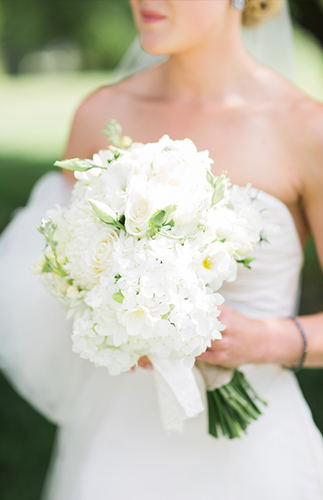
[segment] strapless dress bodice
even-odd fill
[[[255,203],[261,212],[268,229],[268,239],[259,243],[252,255],[255,259],[251,264],[251,270],[239,265],[238,278],[234,283],[224,283],[221,292],[225,297],[227,305],[248,316],[256,319],[267,318],[282,318],[291,316],[295,311],[298,300],[300,274],[303,263],[303,254],[301,244],[294,220],[287,206],[277,198],[261,190],[254,189],[250,192],[256,199]]]

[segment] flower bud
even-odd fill
[[[60,265],[64,265],[65,264],[67,259],[66,258],[64,255],[60,255],[57,257],[57,261]]]
[[[30,270],[32,273],[32,274],[36,275],[41,273],[42,271],[42,267],[40,265],[36,264],[35,264],[31,266],[30,265]]]
[[[129,148],[132,144],[132,139],[128,136],[123,136],[122,139],[122,144],[124,148]]]
[[[55,256],[53,252],[51,251],[47,251],[45,255],[48,260],[53,261],[55,260]]]
[[[66,291],[66,294],[68,298],[72,299],[76,298],[79,294],[79,293],[78,289],[74,286],[72,285],[68,287]]]

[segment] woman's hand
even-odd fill
[[[221,313],[220,320],[227,327],[222,333],[222,339],[213,341],[211,347],[196,359],[212,364],[230,368],[235,368],[243,364],[250,363],[276,363],[288,366],[297,365],[302,355],[303,349],[303,343],[302,338],[294,322],[289,319],[269,319],[257,320],[249,318],[235,311],[226,305],[219,306]],[[138,364],[141,368],[152,369],[152,365],[147,356],[144,356],[139,359]]]
[[[220,320],[227,327],[222,333],[222,339],[213,341],[211,347],[197,359],[208,363],[218,365],[229,368],[235,368],[246,363],[267,363],[272,362],[287,365],[296,365],[302,355],[303,345],[302,339],[293,322],[289,319],[280,319],[256,320],[248,318],[233,310],[227,306],[223,305],[220,307],[221,313]]]

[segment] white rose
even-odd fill
[[[153,210],[152,203],[148,196],[146,196],[143,194],[132,195],[134,196],[129,195],[125,211],[125,226],[127,233],[140,237],[144,236],[146,231],[149,227],[148,222],[149,218],[153,215]]]
[[[101,229],[91,238],[88,249],[85,253],[85,263],[86,267],[84,270],[91,282],[97,282],[102,272],[106,270],[110,262],[114,247],[115,242],[118,240],[118,232],[114,229],[107,226]]]

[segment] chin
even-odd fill
[[[149,34],[142,34],[144,35],[140,35],[140,44],[144,51],[152,55],[164,55],[169,53],[169,44],[165,43],[166,42],[161,39],[161,37],[152,36]]]

